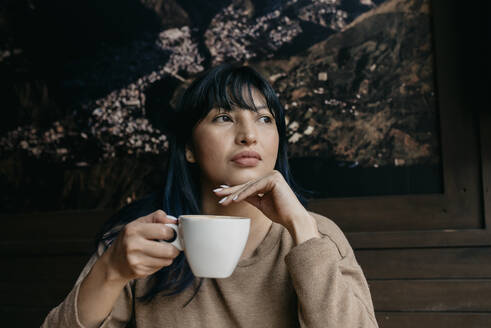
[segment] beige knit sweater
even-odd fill
[[[193,294],[193,288],[189,288],[180,294],[173,296],[157,296],[150,304],[142,303],[134,298],[145,294],[148,284],[146,279],[137,280],[127,285],[119,297],[111,313],[100,327],[211,327],[215,328],[226,327],[277,328],[294,327],[335,327],[340,328],[377,327],[371,297],[366,280],[349,244],[340,229],[330,220],[317,214],[311,213],[316,218],[322,238],[314,238],[296,246],[287,230],[280,225],[274,223],[263,241],[252,256],[240,262],[231,277],[224,279],[204,279],[201,289],[187,306],[183,307]],[[42,327],[83,327],[79,321],[76,302],[80,284],[100,255],[101,251],[90,259],[72,290],[63,302],[49,313]]]

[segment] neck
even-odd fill
[[[238,203],[232,203],[227,206],[218,205],[219,198],[212,192],[212,187],[202,186],[202,205],[202,214],[245,217],[251,219],[250,233],[242,258],[243,259],[251,256],[256,248],[257,248],[268,232],[273,222],[267,217],[257,208],[245,201]]]

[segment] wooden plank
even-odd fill
[[[0,256],[25,256],[40,255],[44,256],[51,255],[88,255],[94,252],[95,248],[95,242],[91,239],[84,239],[80,240],[74,239],[64,239],[66,240],[42,241],[14,241],[0,242]]]
[[[4,214],[0,215],[0,219],[3,227],[0,231],[0,239],[2,242],[13,241],[43,241],[62,240],[93,239],[101,228],[103,223],[109,218],[113,211],[109,210],[88,210],[84,211],[65,211],[41,213],[13,214]]]
[[[14,307],[18,306],[23,307],[54,307],[63,301],[72,288],[75,281],[71,282],[63,282],[36,281],[14,282],[0,282],[0,295],[3,295],[0,299],[0,306],[10,306]]]
[[[467,32],[472,33],[472,24],[466,24],[460,28],[455,22],[456,18],[465,21],[476,22],[475,12],[468,10],[463,10],[458,6],[456,1],[439,1],[431,1],[435,66],[435,80],[438,109],[440,120],[440,132],[444,187],[444,192],[449,195],[448,202],[459,202],[462,209],[474,207],[475,220],[483,221],[481,185],[482,181],[481,176],[479,138],[479,127],[471,109],[472,101],[468,86],[476,81],[462,74],[467,61],[479,58],[469,55],[461,50],[474,46],[468,37]],[[472,62],[471,66],[476,68],[480,65],[476,62]],[[454,228],[443,224],[440,228]],[[474,33],[485,34],[480,30]],[[483,58],[480,64],[486,64]]]
[[[69,256],[59,255],[61,256],[34,256],[20,257],[16,256],[0,257],[2,265],[2,270],[0,270],[0,282],[4,282],[17,283],[32,280],[34,271],[37,280],[51,283],[60,282],[67,282],[72,284],[78,276],[89,259],[89,255]]]
[[[429,312],[423,313],[419,312],[413,313],[381,312],[376,312],[377,320],[380,328],[441,328],[445,327],[458,328],[480,328],[489,327],[491,322],[491,313],[461,313]]]
[[[491,111],[487,110],[484,110],[479,113],[480,130],[481,138],[480,137],[481,145],[481,157],[482,181],[483,203],[485,215],[485,226],[489,228],[491,227]]]
[[[2,319],[2,327],[39,327],[43,322],[45,318],[51,309],[47,307],[28,307],[6,306],[0,306],[0,316]]]
[[[386,196],[316,199],[309,200],[308,209],[331,218],[346,232],[365,232],[419,230],[450,229],[461,229],[482,228],[482,222],[478,191],[472,192],[473,199],[468,198],[470,191],[466,191],[461,197],[453,197],[443,194]],[[479,189],[479,185],[471,186],[469,185],[461,189]],[[419,218],[416,222],[415,217]]]
[[[367,278],[368,279],[424,279],[447,278],[491,278],[491,247],[469,247],[467,248],[431,248],[409,249],[393,249],[359,250],[355,251],[355,255]]]
[[[114,212],[110,210],[92,210],[88,211],[67,211],[10,215],[5,214],[0,215],[0,219],[4,227],[0,232],[0,256],[13,255],[31,255],[35,254],[44,255],[68,254],[79,255],[87,255],[93,252],[95,248],[95,237],[100,230],[103,224],[111,215]]]
[[[358,232],[346,233],[347,238],[354,249],[393,248],[407,248],[430,247],[455,247],[478,246],[491,246],[491,228],[479,229],[457,230],[452,229],[420,231],[399,231],[377,232]]]
[[[369,284],[375,308],[378,311],[447,311],[470,312],[491,312],[491,279],[459,280],[451,280],[379,280],[369,281]]]

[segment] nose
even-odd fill
[[[242,145],[248,145],[255,144],[257,141],[256,132],[253,126],[249,123],[244,122],[238,126],[238,129],[235,140],[237,144]]]

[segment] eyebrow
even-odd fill
[[[255,106],[255,109],[258,110],[265,109],[269,111],[270,111],[269,107],[265,105],[258,105],[260,106]],[[214,110],[215,110],[220,112],[223,108],[218,107],[214,107],[214,108],[211,109]],[[230,109],[233,110],[235,109]]]

